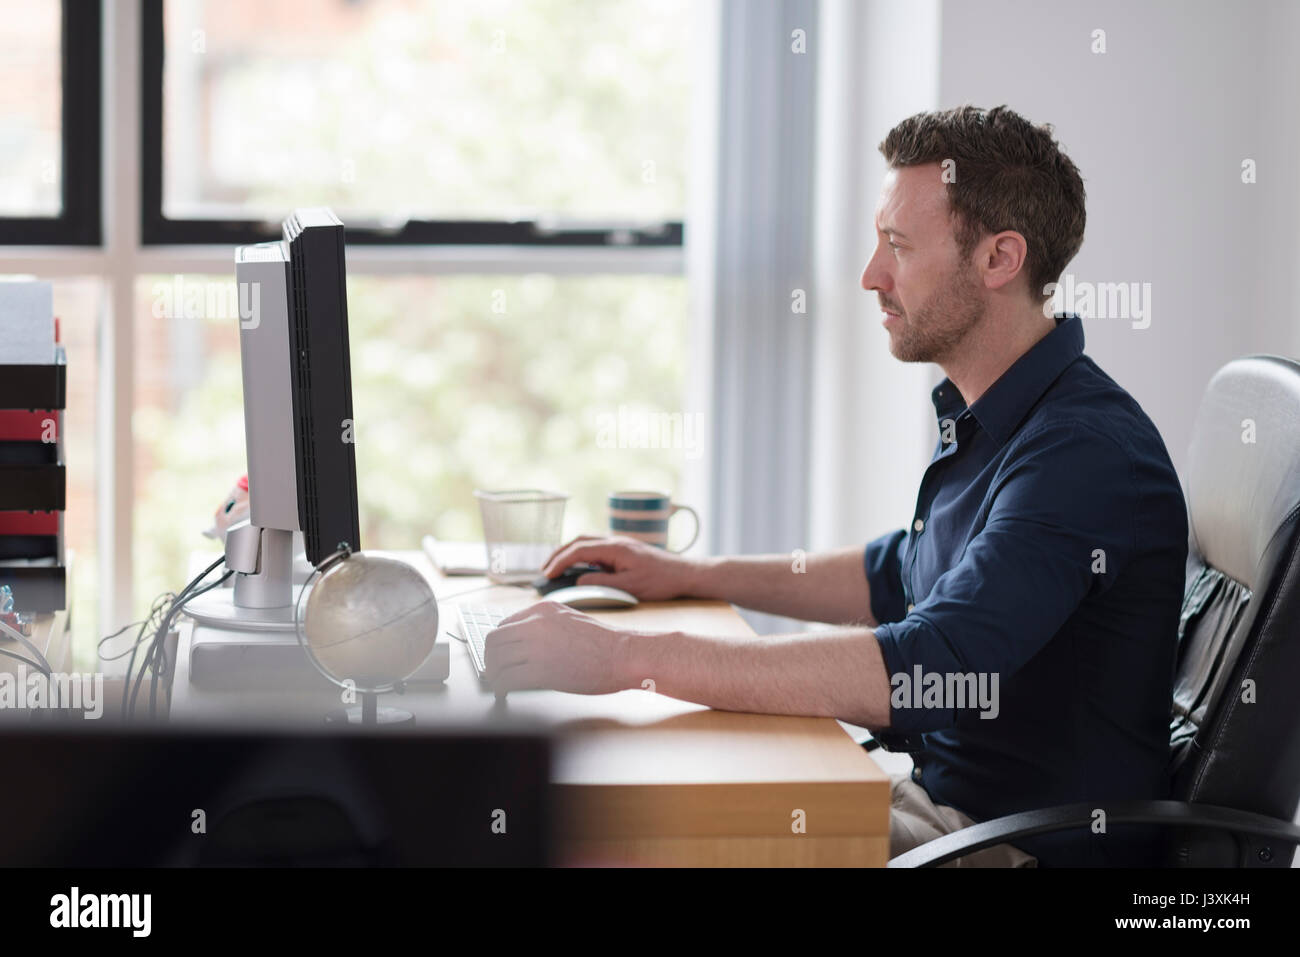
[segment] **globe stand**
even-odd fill
[[[332,724],[401,726],[415,723],[415,717],[411,712],[393,707],[378,707],[378,692],[365,691],[361,693],[361,704],[344,709],[339,709],[326,716],[326,722]]]

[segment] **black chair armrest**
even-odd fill
[[[1015,813],[979,823],[933,840],[891,859],[886,866],[892,868],[935,867],[962,856],[1003,843],[1037,835],[1091,825],[1096,804],[1081,803]],[[1225,807],[1166,800],[1124,801],[1105,807],[1107,825],[1136,824],[1215,829],[1240,835],[1273,840],[1288,846],[1300,845],[1300,826],[1264,815]]]
[[[879,749],[892,753],[911,753],[921,751],[925,749],[924,737],[920,734],[906,734],[888,731],[872,732],[872,736],[860,744],[868,752]]]

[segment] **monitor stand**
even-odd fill
[[[226,567],[235,571],[233,588],[218,587],[197,596],[185,604],[184,613],[201,624],[240,631],[294,631],[295,600],[302,589],[295,587],[294,548],[294,533],[286,530],[261,528],[248,525],[231,530],[227,537]]]

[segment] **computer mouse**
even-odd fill
[[[546,600],[558,602],[580,610],[615,609],[635,607],[639,602],[637,598],[625,591],[607,586],[590,585],[561,588],[551,591],[545,596]]]
[[[532,585],[540,595],[545,596],[557,590],[576,586],[579,577],[590,572],[607,572],[613,570],[608,566],[596,563],[576,563],[567,567],[561,574],[554,578],[542,576],[533,581]]]

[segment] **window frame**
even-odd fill
[[[96,107],[97,169],[79,180],[92,186],[99,202],[92,212],[101,232],[90,248],[40,244],[28,236],[0,243],[0,274],[34,275],[49,279],[96,277],[103,283],[97,311],[85,318],[97,327],[97,406],[94,411],[95,524],[98,627],[103,634],[131,621],[136,576],[134,566],[136,507],[133,415],[136,395],[136,282],[139,275],[182,273],[233,273],[232,248],[249,240],[216,236],[202,242],[144,244],[141,239],[142,133],[143,76],[151,65],[143,53],[145,8],[158,0],[74,0],[85,25],[99,23],[97,43],[79,53],[86,75],[96,68],[92,105]],[[717,53],[720,43],[720,0],[705,0],[703,26],[694,39],[707,62],[700,67],[701,91],[692,104],[692,168],[698,170],[688,200],[687,218],[701,220],[688,245],[680,234],[671,242],[638,246],[550,244],[376,244],[348,235],[348,274],[372,276],[548,273],[558,275],[669,275],[691,277],[691,356],[687,364],[687,407],[707,408],[712,390],[706,358],[712,343],[711,224],[718,90]],[[709,510],[711,460],[706,456],[686,469],[681,493],[705,512]],[[707,550],[710,528],[705,527],[700,545]]]
[[[61,177],[61,210],[57,216],[0,216],[0,245],[101,246],[103,241],[101,213],[102,117],[101,93],[102,53],[102,10],[99,2],[85,3],[62,0],[60,21],[61,105],[60,131]]]
[[[163,120],[163,81],[165,65],[164,0],[142,0],[141,15],[141,208],[140,241],[142,246],[207,244],[240,245],[280,239],[278,223],[245,219],[169,219],[163,212],[164,141]],[[682,247],[684,236],[682,220],[631,224],[616,222],[553,227],[539,220],[501,220],[408,220],[399,226],[351,225],[344,228],[348,245],[584,247]]]

